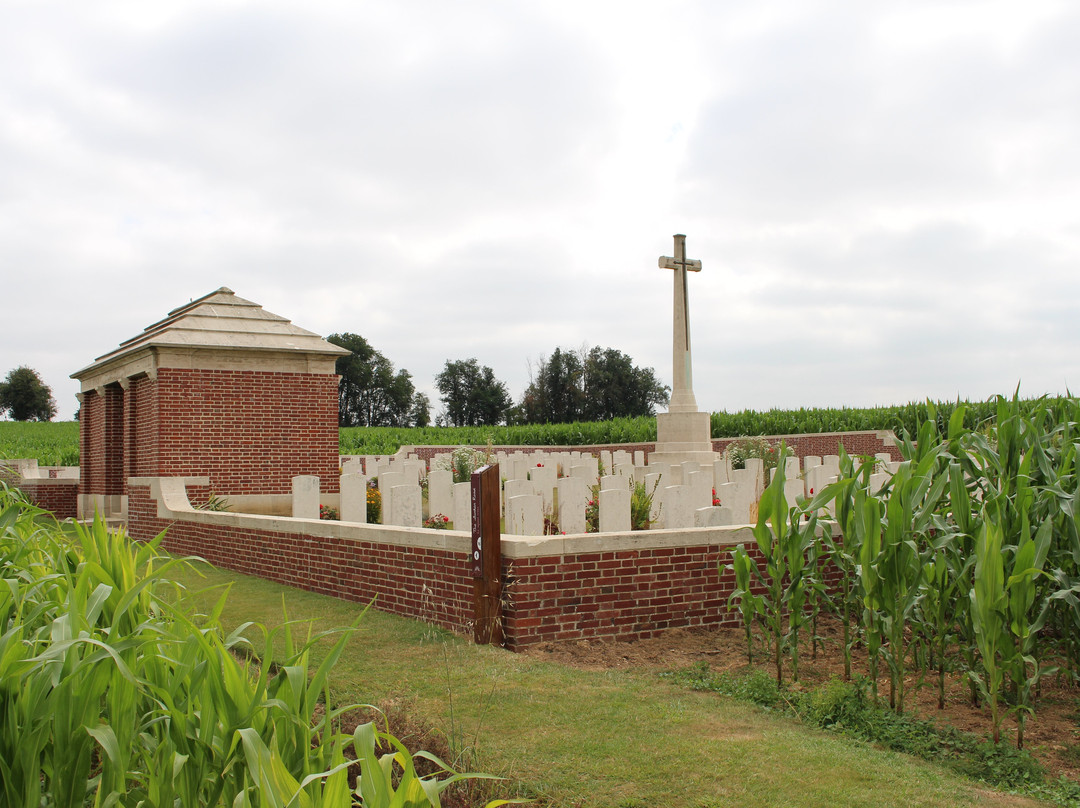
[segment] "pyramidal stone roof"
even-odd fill
[[[347,354],[347,350],[329,343],[317,334],[294,325],[288,319],[265,310],[260,305],[237,296],[230,288],[222,287],[213,292],[170,311],[167,317],[145,328],[142,333],[122,342],[116,349],[97,358],[93,364],[73,374],[72,378],[80,379],[111,366],[125,365],[139,354],[163,352],[248,351],[317,355],[329,358]]]

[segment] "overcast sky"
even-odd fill
[[[447,360],[478,358],[520,398],[537,358],[585,344],[618,348],[671,384],[671,272],[656,266],[679,232],[704,271],[689,278],[695,390],[700,409],[879,405],[929,398],[983,398],[1015,389],[1029,396],[1080,388],[1080,8],[1075,2],[534,2],[144,2],[0,0],[0,269],[3,293],[0,374],[25,363],[43,374],[66,420],[76,409],[74,372],[183,303],[224,286],[311,331],[360,333],[436,400],[433,378]]]

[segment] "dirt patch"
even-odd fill
[[[740,628],[703,629],[676,629],[654,638],[629,641],[589,640],[538,644],[527,649],[525,654],[589,670],[626,669],[676,670],[705,662],[713,672],[744,670],[747,665],[745,633]],[[1052,675],[1043,679],[1035,716],[1028,718],[1025,728],[1025,747],[1046,769],[1050,779],[1064,776],[1080,783],[1080,688],[1065,682],[1064,678]],[[990,738],[991,725],[989,708],[972,706],[968,681],[960,675],[947,674],[945,709],[937,709],[936,678],[921,683],[913,676],[906,679],[906,712]],[[825,639],[815,656],[808,642],[801,643],[800,683],[811,687],[845,675],[838,623],[825,620],[818,629]],[[771,658],[755,634],[755,665],[776,674]],[[865,652],[856,651],[853,658],[853,676],[869,675]],[[882,662],[878,692],[885,700],[888,696],[889,682]],[[1004,724],[1010,741],[1015,742],[1016,723],[1010,716]],[[791,682],[790,658],[783,659],[785,681]]]
[[[477,768],[467,749],[463,757],[453,748],[446,734],[434,728],[430,723],[418,718],[419,713],[413,706],[395,698],[379,702],[376,710],[361,707],[343,714],[337,719],[336,730],[350,736],[360,724],[373,721],[380,732],[388,729],[414,755],[421,750],[430,753],[460,771],[473,771]],[[452,784],[440,796],[442,808],[467,808],[485,803],[500,796],[499,789],[506,785],[498,781],[469,779]],[[442,768],[428,759],[417,757],[413,761],[417,774],[421,777],[437,775],[440,780],[447,778]],[[349,791],[355,791],[360,770],[359,764],[352,764],[348,770]],[[395,750],[385,743],[376,753],[381,756]],[[345,755],[354,760],[351,747]],[[400,769],[394,769],[399,777]]]

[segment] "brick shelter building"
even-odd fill
[[[207,477],[209,491],[225,496],[288,495],[294,475],[318,475],[329,492],[335,491],[338,477],[338,378],[335,372],[335,360],[348,352],[223,287],[175,310],[71,377],[81,382],[79,515],[126,516],[128,477]]]

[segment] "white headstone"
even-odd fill
[[[471,482],[463,482],[453,484],[453,495],[454,503],[452,520],[454,524],[454,529],[471,533],[472,528],[471,517]]]
[[[591,495],[591,489],[585,479],[578,477],[565,477],[557,480],[557,486],[560,514],[565,506],[583,511]]]
[[[690,490],[690,507],[695,510],[712,506],[712,484],[711,475],[703,471],[692,471],[687,476],[687,484]]]
[[[503,487],[504,519],[508,521],[510,517],[509,510],[509,501],[514,497],[526,495],[533,495],[533,490],[532,483],[525,479],[507,479]]]
[[[611,474],[613,467],[612,452],[609,450],[601,450],[599,462],[603,465],[605,474]]]
[[[784,485],[785,498],[789,508],[796,503],[797,498],[805,497],[804,482],[801,478],[797,477],[794,479],[786,479]]]
[[[875,494],[879,493],[882,487],[892,479],[892,475],[884,473],[875,473],[870,475],[869,483],[870,491]]]
[[[661,520],[664,529],[685,529],[693,526],[693,509],[691,505],[691,493],[688,486],[679,485],[662,488],[663,494]]]
[[[567,534],[574,534],[585,533],[585,504],[574,501],[572,497],[567,497],[564,502],[562,493],[558,494],[558,529]],[[572,480],[574,477],[564,477],[564,480]]]
[[[391,524],[409,527],[420,527],[423,521],[422,512],[422,492],[420,486],[412,482],[392,487],[392,499]]]
[[[717,494],[722,507],[729,507],[732,511],[733,524],[750,524],[750,507],[752,503],[757,501],[757,495],[751,481],[746,482],[734,482],[723,484],[717,488]]]
[[[533,487],[533,493],[540,496],[543,501],[543,508],[545,513],[552,513],[554,505],[554,493],[557,477],[555,464],[550,461],[546,464],[538,466],[534,465],[530,470],[529,474]]]
[[[393,489],[406,484],[408,481],[405,473],[387,471],[380,473],[378,482],[382,503],[382,524],[400,524],[392,521],[393,507]]]
[[[729,464],[725,459],[715,460],[713,468],[714,472],[714,486],[718,486],[730,481],[729,476]]]
[[[449,470],[436,470],[428,472],[428,512],[429,516],[440,514],[452,517],[454,504],[453,493],[453,474]]]
[[[313,475],[300,475],[292,478],[292,516],[297,518],[312,519],[318,519],[320,515],[320,482],[318,477]]]
[[[543,535],[543,517],[541,497],[530,494],[507,497],[507,505],[506,532],[511,535],[534,536]]]
[[[624,491],[627,487],[627,478],[613,475],[606,475],[600,478],[600,487],[601,491],[619,489]]]
[[[589,485],[595,484],[597,478],[592,466],[587,464],[578,464],[572,466],[570,472],[570,476],[584,480]]]
[[[528,479],[529,467],[529,461],[521,457],[517,457],[512,460],[512,464],[509,470],[511,472],[507,476],[508,480],[524,480]]]
[[[695,527],[712,527],[725,526],[735,524],[733,520],[733,514],[730,508],[719,506],[710,506],[706,508],[697,509],[694,514],[694,523]]]
[[[624,486],[620,488],[603,489],[600,491],[599,508],[599,533],[630,531],[631,527],[630,510],[630,491]]]
[[[764,461],[759,458],[746,458],[744,464],[744,469],[753,473],[755,490],[758,496],[764,491],[765,482],[764,467]],[[732,477],[732,481],[741,481],[741,478],[736,477]]]
[[[340,498],[339,517],[341,521],[348,522],[367,523],[367,477],[359,473],[349,473],[341,475],[340,482]]]
[[[402,466],[407,477],[408,482],[416,482],[418,485],[426,472],[426,466],[423,460],[415,459],[413,460],[406,460]]]

